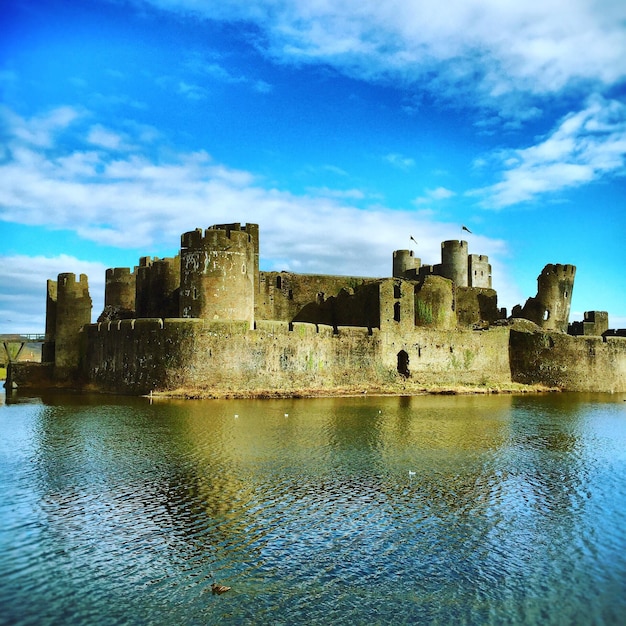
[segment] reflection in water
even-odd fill
[[[144,399],[50,396],[40,404],[23,402],[0,408],[0,460],[2,469],[0,600],[10,623],[118,624],[434,623],[503,624],[619,623],[626,608],[626,409],[622,397],[561,394],[545,396],[443,396],[262,401],[153,402]],[[223,597],[211,596],[209,585],[215,579],[234,588]]]

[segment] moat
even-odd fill
[[[185,401],[81,395],[13,396],[12,404],[0,404],[0,602],[3,619],[12,624],[409,624],[424,623],[507,624],[622,623],[626,602],[626,394],[558,394]],[[223,596],[211,595],[210,584],[213,580],[233,587]]]

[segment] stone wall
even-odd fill
[[[567,390],[586,391],[621,392],[626,391],[626,338],[616,337],[576,337],[556,332],[538,332],[534,333],[512,330],[510,343],[511,369],[513,381],[528,384],[542,384],[561,387]]]
[[[90,325],[86,330],[87,347],[83,373],[87,382],[100,389],[125,393],[147,393],[151,390],[170,390],[178,388],[239,393],[262,391],[288,393],[314,389],[331,391],[353,386],[382,386],[398,378],[399,354],[402,350],[408,355],[411,377],[418,382],[447,384],[502,383],[510,382],[508,363],[508,329],[502,328],[484,332],[469,331],[453,333],[426,330],[394,333],[355,327],[338,327],[337,332],[330,326],[305,323],[259,322],[253,331],[243,322],[212,322],[195,319],[140,319]]]
[[[492,323],[500,319],[500,312],[497,305],[497,294],[495,290],[486,288],[468,287],[457,287],[455,290],[455,308],[459,327],[468,327],[488,323]]]
[[[454,332],[426,329],[417,329],[413,332],[384,334],[381,341],[384,348],[381,355],[383,368],[390,370],[398,366],[401,351],[408,357],[408,368],[413,379],[425,384],[463,384],[472,385],[505,384],[511,382],[511,373],[509,365],[509,330],[506,326],[485,331],[459,330]]]
[[[415,325],[419,327],[446,329],[456,328],[457,320],[454,308],[454,286],[451,280],[435,275],[424,277],[422,282],[417,285],[415,291]]]
[[[583,321],[575,321],[569,324],[568,329],[568,334],[572,335],[603,336],[609,329],[609,319],[608,312],[604,311],[585,311]]]
[[[381,308],[379,283],[375,282],[362,285],[353,290],[342,288],[336,296],[327,297],[320,295],[317,301],[305,305],[293,319],[294,322],[305,322],[330,326],[336,329],[340,326],[352,326],[372,329],[379,327],[381,322],[380,317]]]
[[[370,278],[306,274],[296,274],[289,272],[259,272],[259,283],[255,300],[255,320],[269,320],[290,321],[308,316],[298,316],[303,308],[312,303],[317,304],[338,295],[342,289],[350,292],[374,280]]]
[[[139,265],[136,269],[136,289],[135,306],[137,318],[172,317],[178,317],[179,313],[180,278],[180,256],[161,258],[141,257]]]

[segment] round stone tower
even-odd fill
[[[88,280],[86,274],[81,274],[78,282],[74,273],[63,273],[58,275],[57,284],[57,292],[55,342],[55,376],[60,379],[72,376],[80,361],[80,331],[84,325],[91,323],[92,300],[89,293]]]
[[[106,270],[105,281],[105,294],[104,303],[105,307],[118,307],[130,311],[134,311],[135,307],[135,272],[131,273],[130,268],[110,268]]]
[[[254,279],[256,256],[255,243],[252,235],[241,228],[239,223],[225,226],[208,228],[203,233],[201,229],[185,233],[181,236],[180,271],[180,316],[222,321],[237,320],[247,321],[252,328],[254,324]]]
[[[567,332],[576,267],[568,264],[548,264],[544,268],[538,278],[538,290],[536,299],[540,305],[541,320],[533,320],[544,329]]]
[[[180,258],[177,254],[176,257],[161,258],[141,257],[136,272],[137,276],[136,280],[135,305],[137,318],[158,318],[179,317]]]
[[[453,281],[454,285],[458,287],[468,287],[468,245],[466,241],[452,240],[442,242],[442,249],[441,256],[442,260],[441,269],[441,275]]]
[[[421,266],[421,259],[414,257],[414,252],[411,250],[397,250],[393,252],[393,263],[392,276],[395,278],[400,278],[413,280],[417,278],[418,273]]]

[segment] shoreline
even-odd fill
[[[510,385],[475,386],[470,385],[391,385],[384,387],[350,387],[330,389],[267,390],[226,390],[181,388],[167,391],[156,391],[140,396],[154,399],[198,400],[219,399],[289,399],[347,397],[364,397],[438,395],[496,395],[562,393],[562,388],[511,383]]]

